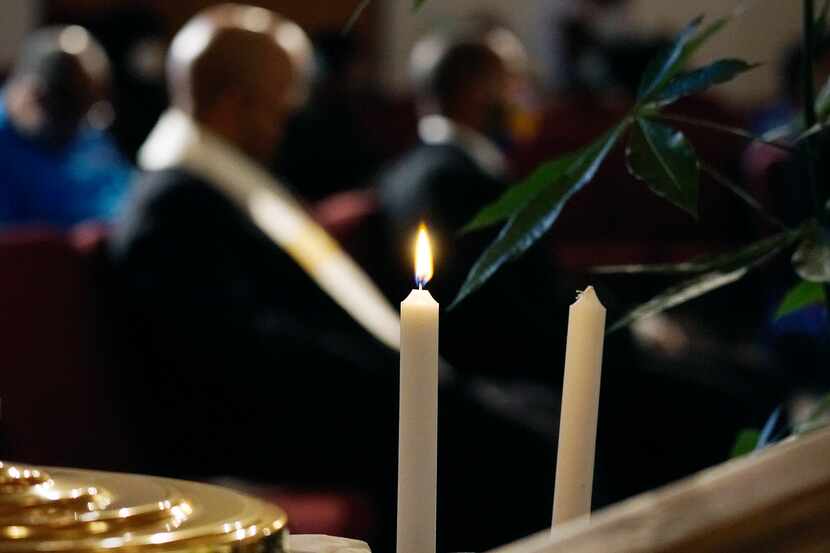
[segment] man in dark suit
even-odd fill
[[[504,147],[509,141],[509,114],[512,108],[512,83],[521,67],[523,52],[517,40],[504,29],[497,29],[454,37],[438,35],[423,39],[412,51],[412,74],[418,97],[420,143],[380,176],[380,199],[383,222],[391,238],[389,259],[399,259],[393,254],[404,250],[420,220],[434,229],[438,248],[440,278],[435,278],[435,295],[450,299],[457,293],[471,266],[495,236],[493,231],[460,236],[459,232],[481,208],[497,199],[506,189],[508,170]],[[442,332],[447,346],[441,351],[460,371],[473,371],[509,380],[521,376],[537,379],[555,388],[561,378],[560,365],[568,301],[558,301],[553,270],[544,251],[539,248],[503,269],[478,293],[469,298],[442,319]],[[391,290],[402,289],[410,278],[403,263],[395,274],[385,278]],[[512,40],[513,48],[499,48],[507,40]],[[573,300],[571,289],[566,300]]]
[[[304,32],[291,22],[260,8],[224,4],[201,13],[178,34],[169,53],[168,73],[173,107],[165,113],[138,155],[142,167],[148,170],[137,184],[112,240],[112,257],[127,300],[129,330],[143,365],[139,387],[155,404],[140,415],[139,426],[150,431],[164,456],[148,459],[150,470],[193,477],[232,473],[252,477],[272,477],[274,473],[289,473],[296,479],[324,474],[331,479],[360,476],[368,450],[333,463],[316,447],[321,435],[334,452],[359,442],[364,434],[353,429],[376,422],[378,412],[395,412],[397,315],[392,307],[378,303],[368,282],[333,241],[312,221],[291,195],[262,168],[279,142],[284,121],[303,100],[305,77],[310,71],[310,50]],[[287,439],[293,445],[278,455],[251,455],[244,450]],[[381,313],[357,324],[349,293]],[[328,273],[342,274],[343,282],[357,275],[358,284],[348,290],[326,280]],[[178,411],[187,419],[175,422],[168,419]],[[394,428],[391,414],[380,424]],[[169,432],[158,434],[154,428],[172,426]],[[365,395],[373,401],[353,401]]]
[[[398,319],[370,282],[281,185],[262,168],[279,142],[286,117],[302,101],[310,51],[304,33],[295,25],[261,8],[226,5],[208,9],[185,26],[172,43],[168,67],[173,107],[162,118],[138,156],[146,170],[113,237],[112,255],[125,299],[129,334],[137,347],[137,367],[124,375],[133,386],[130,415],[145,438],[147,457],[140,469],[176,476],[207,477],[222,474],[282,482],[357,486],[381,499],[379,532],[392,535],[397,427],[398,370]],[[518,537],[544,524],[550,502],[555,404],[546,395],[518,398],[480,381],[474,383],[454,377],[450,368],[441,367],[441,493],[453,499],[440,507],[440,538],[449,550],[484,549]],[[487,495],[499,504],[523,502],[531,514],[519,508],[490,529],[480,530],[481,522],[494,508],[469,491]],[[492,474],[510,475],[492,482]],[[533,504],[527,494],[542,498]]]

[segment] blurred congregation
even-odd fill
[[[478,211],[546,162],[586,145],[617,122],[633,104],[641,73],[683,22],[656,25],[641,18],[643,0],[523,0],[512,2],[437,1],[414,13],[408,1],[261,0],[253,6],[196,0],[4,0],[0,6],[0,68],[5,78],[0,101],[0,406],[0,457],[40,464],[88,467],[224,482],[274,499],[286,508],[296,529],[367,539],[379,551],[390,551],[394,536],[399,354],[387,315],[413,287],[412,242],[419,222],[427,222],[435,240],[436,274],[428,289],[444,308],[450,305],[473,263],[498,231],[461,232]],[[457,308],[442,311],[439,434],[439,551],[484,550],[549,526],[567,313],[576,291],[592,283],[614,319],[672,282],[665,276],[634,277],[592,273],[592,266],[678,261],[752,242],[770,233],[770,225],[713,178],[702,180],[699,221],[665,203],[627,173],[623,148],[613,151],[594,182],[574,197],[548,236]],[[769,323],[775,304],[796,278],[784,267],[608,336],[603,370],[594,505],[599,508],[726,460],[739,429],[761,425],[775,407],[829,379],[811,352],[820,312]],[[796,113],[799,54],[794,34],[773,47],[759,80],[743,88],[682,100],[671,112],[711,171],[740,184],[781,220],[796,220],[805,200],[776,183],[793,168],[785,152],[689,123],[699,118],[765,133]],[[776,24],[792,15],[770,1],[756,11]],[[820,83],[830,74],[830,51],[823,44]],[[709,1],[714,17],[733,7]],[[741,45],[737,30],[719,48]]]

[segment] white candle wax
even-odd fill
[[[398,478],[397,553],[434,553],[436,548],[437,441],[438,365],[438,339],[439,305],[427,290],[413,290],[401,305],[400,398]]]
[[[565,363],[553,509],[553,525],[590,513],[594,467],[598,410],[606,310],[599,301],[593,288],[589,286],[570,307]]]

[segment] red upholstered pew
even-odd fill
[[[108,363],[107,343],[99,332],[103,326],[98,324],[93,258],[102,234],[88,231],[75,235],[65,235],[45,229],[31,228],[0,234],[0,335],[2,371],[2,429],[6,454],[30,463],[105,468],[122,468],[127,460],[126,437],[120,433],[112,389],[112,379],[117,369]]]

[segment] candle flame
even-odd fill
[[[423,288],[426,283],[430,281],[434,273],[432,250],[428,233],[425,224],[421,223],[418,230],[415,246],[415,278],[419,288]]]

